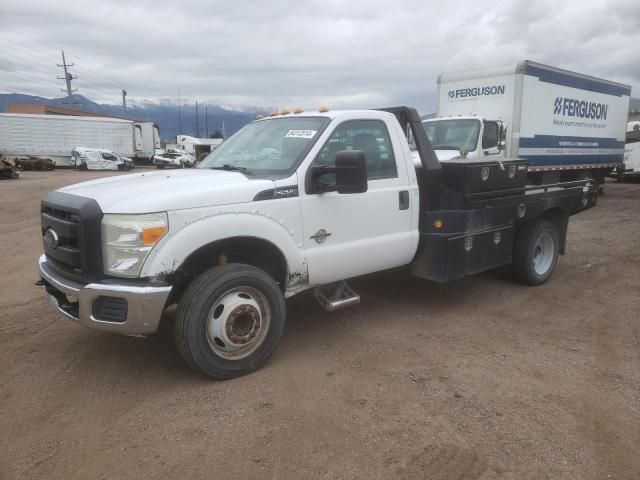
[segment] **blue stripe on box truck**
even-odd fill
[[[631,92],[631,87],[612,84],[608,82],[601,82],[595,79],[586,78],[552,70],[549,70],[533,65],[526,63],[523,74],[537,77],[541,81],[558,85],[620,97],[625,96],[630,96]]]
[[[519,141],[520,148],[543,148],[566,149],[601,149],[605,148],[609,149],[614,148],[624,149],[625,142],[612,137],[583,137],[567,136],[545,135],[534,135],[534,137],[521,137]]]
[[[622,154],[610,154],[606,155],[522,155],[518,158],[522,158],[528,161],[528,165],[532,167],[559,166],[584,165],[592,165],[608,164],[617,165],[622,163]]]

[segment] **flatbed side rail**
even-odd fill
[[[540,191],[547,192],[552,189],[556,191],[559,189],[563,189],[564,190],[572,188],[584,187],[589,188],[591,187],[596,188],[595,181],[584,179],[586,180],[581,180],[565,182],[560,182],[551,184],[539,185],[529,185],[525,187],[525,192],[535,192]]]

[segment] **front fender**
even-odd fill
[[[255,210],[246,212],[233,211],[227,212],[221,211],[209,216],[204,216],[196,211],[169,213],[170,232],[154,248],[146,259],[141,272],[141,277],[151,277],[171,273],[178,269],[191,253],[208,244],[221,240],[237,237],[253,237],[268,241],[281,251],[286,261],[288,277],[287,290],[297,287],[302,287],[308,277],[306,260],[303,249],[301,224],[294,225],[292,220],[287,221],[272,214]]]

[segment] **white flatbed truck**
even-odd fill
[[[58,310],[74,322],[100,330],[131,335],[154,334],[167,307],[178,304],[174,329],[178,349],[191,367],[215,378],[230,378],[252,372],[264,364],[277,347],[283,333],[286,311],[285,299],[312,288],[321,304],[330,311],[359,302],[359,296],[344,282],[353,277],[407,265],[416,276],[441,283],[511,263],[516,279],[533,286],[548,281],[564,248],[569,216],[596,205],[597,187],[590,180],[526,187],[527,163],[523,160],[480,159],[474,162],[439,162],[415,110],[406,106],[379,110],[289,112],[253,121],[221,145],[194,169],[147,172],[96,180],[66,187],[45,195],[41,209],[44,254],[39,258],[40,286]],[[413,138],[420,160],[415,166],[407,135]]]

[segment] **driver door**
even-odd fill
[[[316,285],[328,283],[409,263],[412,259],[418,234],[413,232],[412,212],[417,208],[417,187],[410,187],[405,162],[395,126],[386,115],[380,113],[380,119],[361,119],[357,117],[346,119],[336,126],[326,140],[304,175],[299,186],[303,223],[304,245],[307,261],[310,284]],[[316,193],[312,187],[311,171],[314,166],[335,165],[335,155],[342,150],[362,150],[365,154],[367,164],[368,192],[354,194],[340,194],[335,191],[335,175],[322,175],[322,181],[327,185],[325,193]]]

